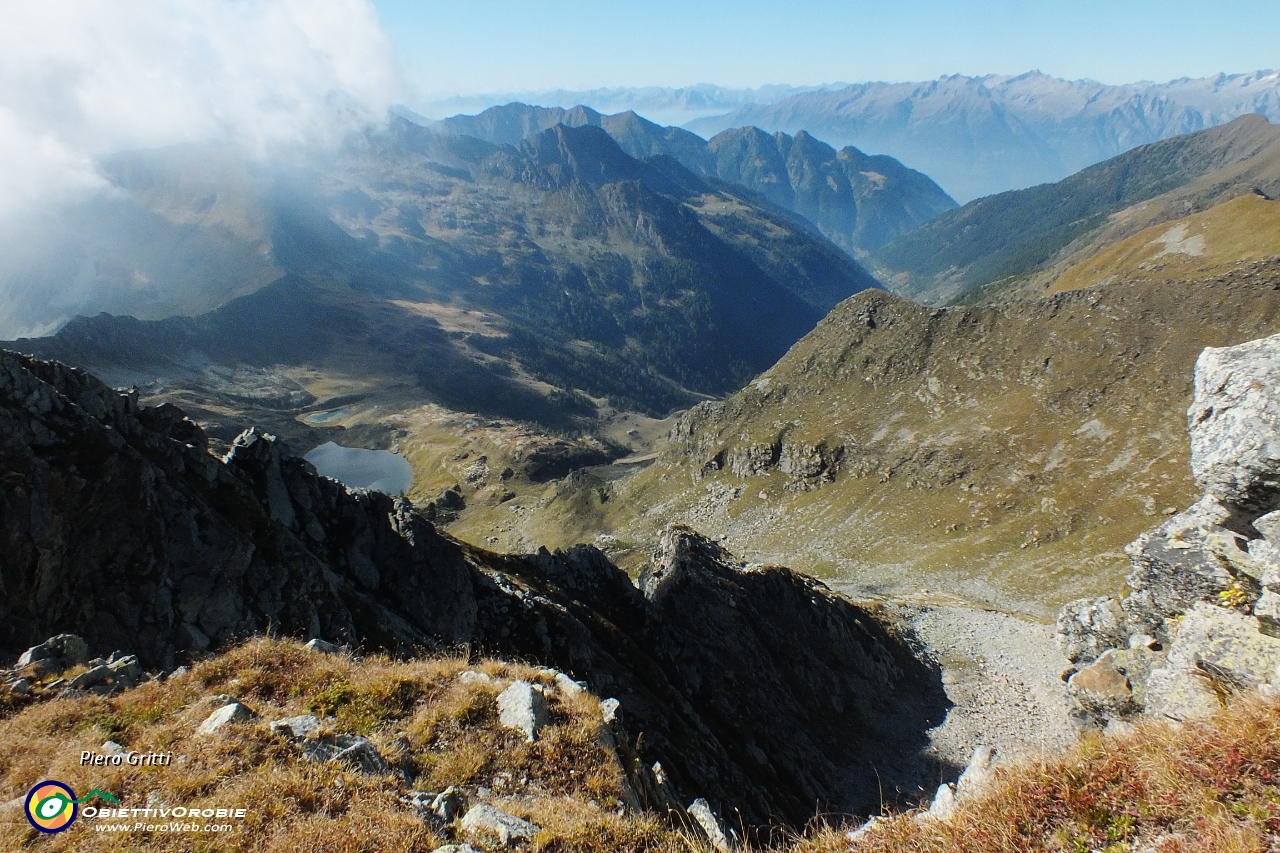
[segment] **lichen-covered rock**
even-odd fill
[[[1225,608],[1202,603],[1197,605],[1180,620],[1164,666],[1152,672],[1147,681],[1146,706],[1148,713],[1177,720],[1193,719],[1217,709],[1229,694],[1242,690],[1280,684],[1280,640],[1261,633],[1259,622],[1256,618]]]
[[[721,853],[730,853],[734,847],[720,819],[705,799],[699,797],[689,805],[686,810],[688,814],[705,835],[712,847]]]
[[[1226,348],[1206,348],[1197,361],[1195,372],[1195,400],[1188,413],[1191,438],[1191,466],[1197,482],[1210,494],[1227,504],[1253,509],[1257,515],[1280,507],[1280,384],[1280,334]]]
[[[1131,631],[1151,634],[1162,641],[1167,639],[1164,621],[1185,612],[1198,602],[1219,600],[1222,593],[1238,588],[1247,601],[1255,601],[1260,592],[1261,567],[1249,554],[1246,538],[1232,528],[1243,528],[1249,522],[1210,494],[1196,504],[1171,518],[1155,530],[1142,534],[1125,549],[1133,568],[1127,579],[1131,592],[1122,602]]]

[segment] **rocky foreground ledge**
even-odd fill
[[[1205,493],[1200,501],[1136,540],[1126,549],[1133,565],[1125,598],[1080,599],[1065,606],[1058,620],[1058,642],[1074,666],[1069,682],[1078,723],[1086,728],[1122,729],[1139,717],[1183,721],[1202,718],[1226,704],[1229,695],[1255,688],[1265,695],[1280,695],[1280,334],[1232,347],[1205,349],[1196,364],[1194,401],[1188,412],[1192,471]]]
[[[149,408],[78,369],[0,351],[0,649],[16,653],[64,632],[85,638],[90,657],[127,649],[141,669],[164,671],[255,634],[281,634],[406,656],[456,649],[540,662],[586,682],[595,693],[619,699],[618,722],[638,738],[628,750],[630,783],[658,809],[704,796],[717,811],[747,825],[778,821],[801,825],[819,809],[879,809],[851,792],[876,791],[876,764],[897,763],[921,748],[924,730],[946,712],[937,674],[871,614],[814,580],[779,567],[748,567],[688,528],[670,528],[638,586],[592,547],[505,557],[443,536],[406,501],[328,481],[271,436],[247,430],[223,459],[211,455],[202,430],[171,405]]]

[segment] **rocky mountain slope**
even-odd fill
[[[936,674],[871,613],[811,579],[779,567],[745,566],[715,544],[678,525],[665,532],[655,560],[636,584],[592,547],[505,557],[444,537],[406,501],[324,480],[272,436],[248,430],[222,459],[208,453],[203,432],[173,407],[145,408],[80,370],[0,352],[0,460],[4,473],[0,561],[0,646],[15,651],[62,632],[78,633],[95,655],[127,648],[144,668],[171,668],[181,660],[256,633],[277,632],[404,654],[461,647],[549,664],[620,700],[620,723],[643,739],[641,771],[658,760],[677,802],[703,794],[723,814],[739,814],[746,825],[778,820],[802,824],[819,808],[864,809],[879,798],[875,767],[889,765],[928,775],[939,770],[912,763],[925,727],[945,712]]]
[[[770,364],[841,298],[876,283],[858,264],[799,219],[722,183],[710,184],[670,160],[637,161],[596,127],[556,127],[512,147],[436,134],[401,120],[384,135],[370,137],[331,162],[305,162],[267,175],[261,203],[243,198],[239,214],[270,223],[269,262],[285,273],[268,286],[208,314],[144,328],[131,319],[100,318],[72,325],[50,340],[25,342],[21,347],[105,371],[126,367],[135,375],[186,378],[210,361],[224,368],[308,365],[329,377],[382,374],[376,386],[416,379],[423,397],[454,407],[563,425],[574,417],[593,418],[596,409],[575,390],[635,410],[661,414],[708,394],[724,393]],[[180,212],[196,204],[223,204],[216,180],[206,195],[184,195],[185,175],[202,169],[204,151],[133,154],[121,190],[137,192],[133,204]],[[137,292],[120,307],[145,315],[146,292]]]
[[[557,125],[602,127],[632,157],[670,156],[698,175],[718,178],[755,191],[773,203],[807,218],[827,237],[855,256],[861,256],[957,205],[928,177],[887,156],[869,156],[849,145],[837,151],[801,129],[793,136],[783,133],[767,133],[751,126],[725,130],[707,141],[681,128],[659,126],[631,112],[605,116],[587,107],[553,108],[512,103],[471,116],[459,115],[431,124],[437,130],[480,138],[498,144],[517,144],[528,136]]]
[[[876,254],[877,270],[894,291],[928,303],[981,299],[1020,287],[1037,296],[1071,258],[1078,260],[1141,230],[1259,189],[1269,196],[1280,194],[1280,128],[1251,115],[1222,126],[1144,146],[1080,172],[1060,182],[979,199],[935,219],[920,228],[891,242]]]
[[[1188,503],[1196,489],[1188,474],[1183,413],[1191,400],[1191,368],[1202,347],[1227,345],[1280,331],[1280,271],[1270,261],[1214,279],[1185,282],[1135,282],[999,306],[929,309],[883,292],[860,294],[842,304],[777,364],[738,394],[692,408],[673,428],[669,452],[640,473],[619,478],[600,468],[514,512],[509,508],[480,511],[458,523],[457,534],[515,544],[520,534],[554,540],[560,528],[601,531],[603,545],[621,557],[669,518],[681,519],[754,559],[799,565],[866,594],[946,593],[1047,618],[1085,589],[1100,594],[1118,588],[1126,568],[1121,548],[1163,513]]]
[[[1156,83],[1109,85],[1087,80],[1067,81],[1036,72],[1015,76],[945,76],[937,80],[911,83],[861,83],[833,90],[799,93],[775,103],[746,105],[718,117],[694,120],[685,126],[707,137],[728,128],[750,125],[791,134],[804,130],[836,146],[854,145],[863,150],[890,155],[934,178],[960,201],[1054,181],[1140,145],[1209,128],[1249,114],[1260,114],[1280,122],[1280,73],[1260,72]]]

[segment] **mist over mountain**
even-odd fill
[[[869,156],[851,146],[838,151],[803,131],[793,137],[783,133],[770,134],[753,127],[729,129],[707,141],[681,128],[659,126],[631,111],[608,116],[581,105],[569,109],[512,103],[473,115],[457,115],[431,124],[432,129],[483,139],[496,144],[516,144],[531,135],[560,124],[601,127],[633,158],[669,156],[700,176],[717,178],[754,191],[770,202],[799,214],[818,227],[822,234],[855,256],[862,256],[957,205],[933,180],[887,156]]]
[[[772,104],[747,104],[721,116],[694,120],[685,127],[707,137],[726,129],[746,125],[795,134],[802,129],[834,146],[852,145],[866,151],[890,155],[929,175],[960,202],[1008,190],[1054,181],[1140,145],[1218,125],[1253,112],[1280,121],[1280,72],[1263,71],[1159,83],[1109,85],[1087,80],[1067,81],[1034,71],[1020,76],[946,76],[929,82],[861,83],[834,90],[798,93]]]
[[[154,319],[221,308],[192,320],[177,318],[151,326],[123,317],[77,321],[54,338],[23,342],[22,348],[101,369],[126,368],[135,375],[188,375],[198,364],[313,365],[391,387],[415,381],[421,394],[452,406],[560,424],[569,414],[595,414],[580,390],[630,408],[660,414],[706,394],[726,393],[773,362],[842,298],[877,283],[857,263],[798,218],[724,182],[709,183],[668,158],[634,159],[600,128],[555,126],[510,147],[439,133],[397,119],[386,132],[370,132],[338,154],[269,167],[221,148],[194,146],[123,154],[111,161],[118,209],[100,222],[88,208],[62,231],[62,245],[114,300],[113,310]],[[54,288],[59,269],[43,272]]]

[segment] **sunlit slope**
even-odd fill
[[[553,537],[563,527],[580,534],[586,517],[625,562],[626,550],[670,518],[683,519],[756,561],[788,563],[850,585],[861,593],[903,594],[929,588],[1049,617],[1067,599],[1119,588],[1128,567],[1121,548],[1168,511],[1195,500],[1185,433],[1193,363],[1204,346],[1225,346],[1280,331],[1280,264],[1270,263],[1210,282],[1125,284],[1000,307],[929,309],[885,293],[867,292],[845,301],[771,369],[726,401],[697,407],[677,426],[669,453],[642,473],[610,483],[585,478],[577,489],[549,490],[539,503],[518,514],[509,508],[466,520],[460,535]]]
[[[1081,171],[1060,182],[982,198],[939,217],[888,244],[876,254],[877,272],[893,291],[930,304],[983,301],[1000,295],[1039,295],[1069,259],[1091,253],[1147,227],[1184,216],[1259,189],[1271,196],[1280,195],[1280,129],[1259,116],[1246,116],[1222,126],[1144,146]]]
[[[1101,251],[1092,257],[1071,266],[1050,286],[1049,293],[1085,288],[1138,278],[1165,279],[1193,279],[1222,274],[1240,264],[1263,260],[1280,254],[1280,204],[1253,192],[1191,216],[1148,228]]]

